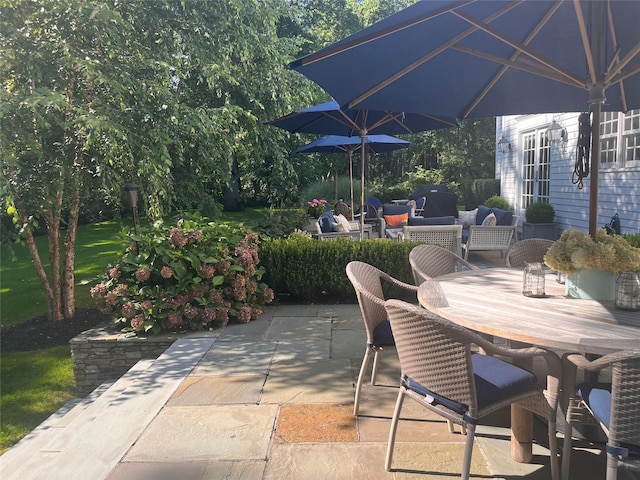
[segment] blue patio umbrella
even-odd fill
[[[419,2],[347,38],[293,62],[291,66],[324,88],[344,108],[373,109],[428,113],[463,119],[504,115],[585,111],[588,107],[592,113],[592,147],[589,227],[595,236],[597,214],[597,189],[600,146],[599,123],[601,111],[626,111],[640,107],[640,1],[601,0],[435,1]]]
[[[350,205],[352,209],[352,221],[353,219],[354,204],[353,183],[353,164],[352,159],[353,153],[362,148],[362,140],[358,137],[353,137],[334,135],[326,135],[315,140],[293,151],[292,154],[317,152],[326,153],[346,153],[348,157],[350,181]],[[387,135],[368,135],[365,139],[366,148],[369,153],[378,153],[396,150],[402,148],[407,148],[411,142]]]
[[[296,111],[267,123],[294,133],[314,133],[328,135],[357,136],[361,143],[361,207],[364,203],[364,168],[366,153],[364,146],[369,135],[384,134],[391,135],[416,133],[424,131],[458,126],[454,117],[440,117],[423,113],[410,113],[394,110],[342,109],[335,100],[331,101]],[[361,239],[363,234],[364,219],[361,214]]]

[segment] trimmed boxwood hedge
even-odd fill
[[[413,278],[408,258],[410,250],[418,244],[411,242],[396,242],[380,239],[357,241],[342,239],[334,241],[321,241],[305,237],[297,237],[289,239],[271,239],[263,241],[260,245],[260,253],[261,263],[267,270],[262,280],[273,289],[277,298],[283,300],[287,298],[301,302],[336,303],[357,302],[355,292],[346,274],[345,268],[350,261],[359,260],[375,266],[397,279],[413,285]],[[401,294],[390,289],[387,293],[397,298]]]

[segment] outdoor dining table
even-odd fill
[[[640,341],[640,313],[617,309],[612,301],[601,301],[586,299],[578,299],[565,296],[564,286],[556,282],[555,272],[549,271],[545,277],[545,297],[527,297],[522,294],[523,269],[488,268],[454,273],[428,280],[419,287],[418,298],[423,307],[455,323],[481,333],[551,349],[601,355],[620,350],[638,348]],[[532,413],[512,404],[511,415],[511,457],[518,462],[527,463],[532,460]]]

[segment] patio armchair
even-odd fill
[[[390,300],[385,303],[395,341],[401,368],[400,386],[390,428],[385,464],[386,471],[391,470],[397,428],[405,396],[409,397],[425,408],[466,429],[467,433],[461,478],[468,480],[476,426],[483,417],[515,403],[544,417],[548,423],[551,476],[553,480],[559,480],[556,433],[556,416],[562,365],[558,355],[541,348],[508,349],[494,345],[472,331],[443,318],[425,309],[397,300]],[[500,358],[521,359],[532,359],[538,357],[546,361],[546,381],[541,389],[538,385],[538,379],[535,374],[506,361]],[[477,346],[491,354],[472,353]]]
[[[523,268],[526,263],[538,262],[543,263],[544,261],[544,257],[548,250],[555,242],[551,240],[539,238],[532,238],[516,242],[507,252],[505,261],[507,267],[512,267]]]
[[[414,226],[408,225],[402,228],[398,235],[398,241],[419,242],[431,245],[437,245],[446,249],[452,252],[457,256],[461,256],[462,225],[418,225]]]
[[[429,279],[442,275],[467,270],[475,270],[477,267],[467,262],[462,258],[450,250],[437,245],[419,245],[412,249],[409,255],[409,262],[412,268],[415,284],[418,285]]]
[[[502,256],[505,256],[511,245],[513,239],[516,235],[517,222],[519,218],[517,215],[513,215],[511,225],[470,225],[468,228],[468,233],[465,240],[463,235],[463,241],[462,248],[464,252],[464,259],[467,260],[470,251],[500,251]]]
[[[354,415],[358,416],[361,389],[371,356],[374,355],[371,376],[371,384],[375,386],[380,352],[386,347],[393,346],[394,341],[386,311],[384,306],[385,296],[383,289],[383,282],[398,288],[417,300],[417,287],[400,281],[373,266],[363,262],[353,261],[346,265],[346,273],[355,290],[364,323],[366,334],[366,348],[356,384],[354,402]]]
[[[565,392],[570,392],[566,416],[564,438],[562,471],[564,480],[568,479],[572,446],[573,426],[582,423],[598,423],[607,437],[606,446],[607,465],[606,470],[606,480],[616,480],[619,467],[640,471],[640,350],[615,352],[590,361],[581,354],[573,353],[565,355]],[[587,382],[575,385],[577,367],[587,372],[599,372],[607,368],[611,369],[611,383]]]

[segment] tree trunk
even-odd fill
[[[75,303],[75,246],[76,242],[80,203],[80,190],[78,186],[74,185],[73,190],[70,194],[69,205],[69,214],[65,239],[64,268],[62,280],[62,299],[63,315],[65,319],[70,319],[75,317],[76,310]]]
[[[241,209],[240,200],[239,177],[239,168],[236,155],[233,155],[230,180],[227,189],[225,187],[223,203],[225,211],[237,211]]]

